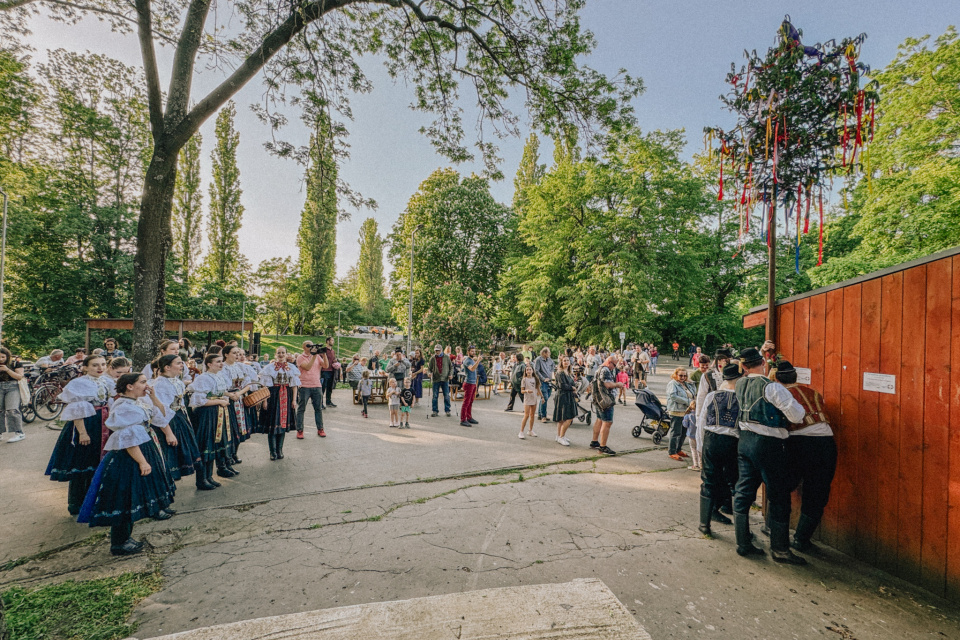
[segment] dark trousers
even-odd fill
[[[330,370],[332,371],[321,371],[321,386],[324,391],[326,404],[330,404],[333,390],[336,385],[336,379],[335,374],[338,372]]]
[[[449,414],[451,410],[450,399],[450,388],[449,381],[434,381],[432,384],[432,409],[433,413],[438,413],[438,406],[439,396],[442,391],[444,400],[444,411]]]
[[[520,386],[512,384],[510,398],[507,407],[507,409],[513,410],[514,406],[515,399],[519,396],[522,404],[523,400],[523,394],[520,390]]]
[[[298,406],[296,412],[296,424],[298,432],[302,432],[304,428],[303,426],[304,416],[308,402],[312,403],[317,430],[323,427],[322,411],[323,387],[320,387],[301,387],[299,390]]]
[[[686,434],[682,424],[683,420],[683,416],[670,416],[671,425],[669,435],[669,455],[678,454],[682,449],[685,440]]]
[[[789,522],[791,506],[791,476],[786,449],[787,440],[761,435],[742,429],[738,446],[738,466],[739,474],[734,501],[734,510],[736,514],[748,514],[761,483],[765,484],[767,497],[769,504],[769,518],[771,522],[785,523]]]
[[[133,523],[128,521],[121,524],[113,525],[111,527],[111,547],[117,548],[123,545],[132,535]]]
[[[368,407],[369,395],[361,395],[363,409],[362,410],[364,414],[366,414],[368,409]]]
[[[717,507],[723,504],[733,495],[738,478],[738,438],[730,435],[720,434],[705,430],[701,446],[702,458],[702,473],[701,496],[711,499]]]
[[[791,467],[791,490],[802,484],[801,514],[819,523],[829,499],[830,489],[837,463],[837,450],[834,438],[830,436],[798,436],[787,439],[786,449]]]

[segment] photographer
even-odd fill
[[[303,351],[296,359],[296,364],[300,372],[301,389],[300,389],[296,415],[297,439],[303,439],[303,421],[308,402],[312,403],[316,425],[319,437],[326,437],[323,425],[322,413],[323,403],[323,388],[321,380],[321,373],[324,368],[329,368],[329,364],[326,354],[326,349],[315,344],[308,340],[302,343]]]
[[[325,339],[325,345],[320,352],[324,355],[327,363],[322,366],[321,373],[321,381],[325,396],[325,407],[334,407],[338,406],[332,402],[332,392],[336,384],[339,373],[340,365],[337,359],[337,354],[333,347],[334,343],[334,338],[330,336]]]
[[[405,358],[402,350],[398,347],[393,356],[389,361],[385,369],[386,374],[393,376],[397,380],[398,384],[402,386],[403,382],[411,368],[411,364],[409,360]]]

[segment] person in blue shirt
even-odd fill
[[[477,369],[481,362],[481,358],[477,358],[475,346],[470,346],[467,351],[467,355],[463,361],[463,366],[465,373],[465,378],[463,386],[464,394],[464,398],[461,409],[461,426],[469,427],[479,423],[472,416],[472,406],[476,395],[477,387]]]

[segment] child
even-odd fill
[[[405,428],[409,429],[409,418],[412,406],[415,400],[413,390],[411,387],[411,379],[408,377],[404,379],[404,385],[399,395],[400,401],[400,424],[399,428]]]
[[[400,399],[399,397],[400,393],[397,384],[396,379],[391,377],[388,381],[388,387],[386,394],[388,401],[390,420],[389,427],[400,427],[400,422],[399,415]]]
[[[686,430],[688,440],[689,440],[692,459],[692,465],[688,466],[688,470],[701,471],[701,454],[696,437],[697,431],[695,412],[692,411],[683,417],[682,427]]]
[[[616,381],[624,385],[619,389],[619,394],[617,400],[619,403],[626,404],[626,387],[629,383],[629,376],[624,365],[621,365],[616,376]]]
[[[370,396],[372,392],[372,382],[370,379],[370,370],[365,368],[362,373],[361,380],[359,384],[359,391],[363,407],[362,412],[362,416],[367,419],[368,416],[367,408]]]
[[[529,419],[529,435],[533,437],[537,437],[537,435],[533,430],[536,409],[539,404],[541,394],[539,382],[531,365],[527,365],[524,370],[524,374],[520,384],[520,390],[523,398],[524,414],[521,425],[521,429],[518,437],[525,440],[524,429]]]

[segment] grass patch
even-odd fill
[[[302,352],[302,343],[308,339],[316,343],[322,343],[324,336],[287,335],[278,337],[262,335],[261,340],[261,353],[269,353],[272,357],[278,346],[283,346],[293,353],[298,354]],[[341,336],[338,357],[343,358],[351,357],[354,353],[359,353],[361,347],[366,338],[348,337]],[[334,346],[336,350],[336,336]],[[364,357],[369,354],[360,354]]]
[[[111,640],[129,637],[135,630],[135,626],[126,622],[136,605],[145,598],[162,588],[162,575],[157,571],[141,573],[127,573],[116,577],[77,582],[73,581],[31,589],[14,587],[2,593],[6,625],[11,638],[18,640]]]

